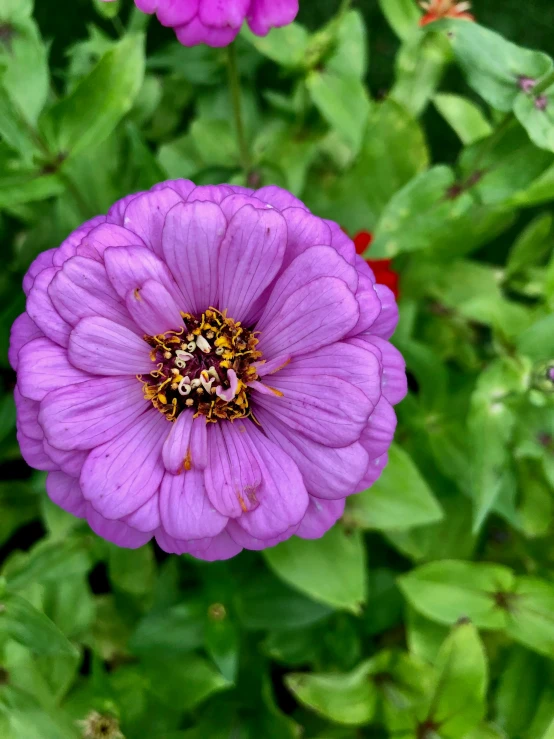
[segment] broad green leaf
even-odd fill
[[[379,5],[382,12],[386,18],[389,24],[396,34],[401,40],[405,40],[418,32],[419,26],[419,21],[422,16],[415,3],[411,0],[379,0]]]
[[[358,613],[366,598],[365,563],[365,550],[362,538],[358,531],[348,535],[341,526],[335,526],[320,539],[314,540],[307,540],[294,537],[272,548],[264,550],[263,555],[274,572],[288,584],[306,594],[315,600],[335,608],[343,609]]]
[[[33,11],[34,0],[3,0],[0,9],[0,19],[3,21],[13,22],[22,20],[30,17]]]
[[[128,644],[132,650],[141,654],[164,654],[186,653],[198,647],[202,644],[204,632],[205,608],[204,604],[200,601],[188,599],[188,602],[176,605],[167,610],[148,613],[139,623]]]
[[[208,618],[205,627],[204,645],[207,652],[217,666],[223,676],[231,682],[235,681],[237,673],[240,647],[239,638],[239,630],[234,622],[232,622],[226,614],[214,616],[212,611],[212,615],[208,614]]]
[[[47,710],[37,702],[35,696],[17,688],[8,685],[2,687],[0,694],[0,729],[3,739],[61,739],[77,739],[80,733],[74,723],[55,706],[49,706]]]
[[[518,465],[518,478],[520,482],[520,490],[519,513],[521,520],[522,530],[529,539],[548,535],[554,517],[554,502],[551,489],[541,472],[541,466],[539,461],[529,460],[521,460]]]
[[[401,622],[403,600],[395,581],[395,574],[392,570],[385,568],[375,568],[368,571],[368,601],[372,606],[366,609],[363,616],[364,629],[367,634],[375,635],[395,626]]]
[[[33,128],[46,102],[50,82],[46,46],[42,41],[36,24],[31,20],[22,20],[13,25],[9,43],[0,43],[0,90],[9,97],[11,105],[17,110],[22,120],[22,126]]]
[[[507,633],[518,642],[531,649],[554,659],[554,584],[537,578],[527,577],[518,577],[513,597],[509,603],[509,617],[507,625]]]
[[[148,660],[143,663],[143,673],[149,682],[149,689],[159,702],[171,708],[177,706],[182,713],[190,711],[213,694],[229,688],[232,684],[219,673],[204,657],[191,653],[178,660]]]
[[[64,542],[41,540],[28,555],[20,559],[15,567],[8,565],[3,572],[11,590],[21,590],[35,582],[43,582],[70,577],[84,573],[91,569],[92,563],[86,549],[86,541],[82,538],[68,538]]]
[[[38,170],[0,177],[0,209],[13,208],[28,203],[45,200],[63,194],[65,190],[65,184],[58,174],[49,174]]]
[[[244,24],[241,35],[262,54],[277,63],[285,67],[296,68],[301,67],[307,50],[309,37],[306,29],[298,23],[292,23],[280,28],[273,28],[266,37],[254,35]]]
[[[469,145],[492,134],[492,127],[479,107],[468,98],[452,94],[443,93],[435,95],[433,101],[440,113],[454,130],[464,145]]]
[[[519,235],[509,253],[506,265],[506,276],[525,270],[541,261],[550,251],[552,247],[552,236],[554,220],[550,213],[544,213],[534,218]]]
[[[356,75],[362,81],[367,73],[368,65],[368,39],[363,17],[358,10],[350,10],[344,17],[337,30],[336,45],[331,55],[325,62],[325,69],[340,76]]]
[[[517,348],[519,353],[525,355],[535,362],[543,360],[548,360],[554,358],[554,315],[550,315],[537,321],[520,335],[517,340]]]
[[[413,116],[420,117],[438,88],[448,61],[450,53],[448,43],[438,35],[419,34],[408,36],[396,59],[396,81],[390,93],[391,98],[402,104]]]
[[[455,627],[442,646],[437,659],[437,673],[436,681],[425,711],[420,713],[421,717],[426,716],[424,720],[440,726],[441,737],[447,739],[462,739],[480,723],[486,712],[486,696],[488,677],[488,667],[486,655],[477,631],[474,625],[469,623],[462,623]]]
[[[0,96],[0,134],[5,142],[9,146],[20,155],[22,163],[26,165],[31,165],[34,157],[41,153],[39,143],[36,139],[31,126],[25,125],[22,114],[12,100],[6,93]]]
[[[66,98],[60,101],[48,114],[44,123],[45,129],[52,132],[59,152],[73,156],[93,145],[97,145],[109,136],[125,114],[130,111],[141,88],[144,76],[144,37],[140,35],[129,35],[122,40],[111,50],[105,54],[90,74],[82,80],[73,92]]]
[[[394,443],[389,450],[389,462],[378,481],[370,489],[348,499],[347,520],[364,529],[402,530],[440,520],[443,514],[429,486],[408,454]]]
[[[109,577],[115,589],[137,596],[145,596],[150,593],[154,585],[155,573],[155,565],[152,547],[147,545],[134,550],[121,548],[114,545],[109,547],[108,562]]]
[[[541,739],[554,739],[554,718],[551,723],[550,723],[543,736]]]
[[[524,78],[538,80],[552,70],[552,60],[544,53],[522,48],[506,40],[496,33],[475,23],[454,19],[441,22],[441,28],[450,40],[454,54],[465,74],[469,85],[494,108],[501,111],[510,111],[521,90],[520,80]]]
[[[239,618],[244,627],[249,630],[288,630],[307,626],[320,621],[330,615],[331,609],[327,606],[305,597],[295,589],[291,589],[269,572],[251,578],[241,586],[240,592],[236,594],[235,604]]]
[[[274,125],[265,128],[255,140],[253,148],[254,158],[262,165],[268,165],[280,169],[287,182],[287,189],[298,195],[303,192],[309,168],[317,155],[318,140],[314,137],[299,137],[296,130],[291,126],[279,121]]]
[[[504,604],[503,596],[514,590],[514,576],[511,570],[501,565],[474,563],[451,560],[444,560],[423,565],[398,578],[399,587],[412,606],[421,614],[432,620],[445,625],[456,624],[460,619],[469,618],[478,628],[497,629],[505,628],[507,621],[507,612],[499,603]]]
[[[120,0],[111,0],[110,2],[106,2],[103,0],[93,0],[93,2],[95,9],[101,16],[105,18],[112,19],[116,17],[119,13],[121,8],[121,4]]]
[[[37,610],[26,600],[13,593],[6,593],[0,597],[0,637],[9,637],[31,649],[33,653],[48,655],[65,654],[76,657],[77,650],[47,616]]]
[[[355,152],[359,151],[365,131],[371,106],[367,91],[363,83],[354,75],[344,76],[328,71],[313,71],[308,77],[306,83],[312,99],[315,105],[329,124]]]
[[[190,133],[199,155],[207,166],[220,166],[229,167],[238,166],[240,160],[237,142],[233,124],[230,120],[206,120],[199,117],[191,126]]]
[[[170,178],[189,178],[195,175],[202,167],[202,161],[196,146],[190,133],[160,147],[158,155],[159,162],[161,166],[167,173]]]
[[[430,664],[434,664],[436,660],[441,647],[449,633],[450,627],[439,624],[425,617],[408,604],[406,610],[406,634],[407,644],[411,653],[416,657]]]
[[[554,99],[554,86],[551,86],[539,95],[520,93],[515,101],[514,112],[520,122],[524,127],[533,143],[542,149],[554,152],[554,115],[553,111]]]
[[[287,686],[300,702],[330,720],[337,723],[352,726],[359,726],[370,722],[375,714],[377,699],[377,689],[371,678],[372,662],[368,661],[361,663],[351,674],[337,674],[293,673],[288,675],[285,680]]]
[[[536,712],[542,686],[544,679],[543,660],[532,652],[521,647],[514,647],[508,652],[508,657],[501,675],[494,701],[495,705],[495,720],[507,733],[509,737],[523,735],[529,726]]]

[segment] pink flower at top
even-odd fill
[[[253,33],[259,36],[265,36],[272,28],[284,26],[293,22],[298,12],[299,6],[298,0],[135,0],[136,6],[145,13],[151,14],[156,13],[159,21],[165,26],[174,28],[178,39],[184,46],[194,46],[200,44],[206,44],[213,47],[221,47],[229,45],[236,37],[243,23],[247,21]]]
[[[399,314],[392,291],[376,282],[372,270],[356,253],[354,244],[337,224],[316,217],[292,194],[272,185],[255,191],[236,186],[196,186],[187,180],[173,180],[119,201],[107,213],[84,224],[58,247],[40,254],[25,276],[26,310],[13,324],[9,358],[17,374],[16,398],[18,439],[24,459],[33,467],[48,472],[46,491],[57,505],[88,522],[96,533],[122,547],[137,548],[154,537],[164,550],[210,560],[232,557],[242,549],[263,549],[291,537],[318,538],[342,515],[346,497],[371,486],[383,470],[396,425],[394,407],[407,391],[404,360],[389,341]]]

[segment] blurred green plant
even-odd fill
[[[236,45],[242,105],[252,164],[245,175],[235,134],[224,50],[182,47],[158,27],[145,34],[148,19],[126,3],[81,3],[95,22],[86,28],[77,13],[63,63],[50,59],[50,41],[41,36],[31,0],[0,0],[0,220],[4,265],[0,280],[1,395],[0,400],[0,550],[0,737],[8,739],[66,739],[89,736],[165,739],[353,739],[358,736],[415,739],[552,739],[554,730],[554,387],[549,372],[554,362],[554,64],[548,53],[526,50],[477,23],[447,19],[420,28],[415,0],[380,0],[382,19],[399,39],[394,69],[384,70],[374,9],[327,3],[317,10],[328,22],[315,30],[298,22],[260,39],[244,30]],[[374,487],[351,498],[343,520],[320,541],[291,540],[261,554],[246,552],[230,562],[210,564],[164,555],[150,546],[131,552],[110,546],[47,500],[42,474],[31,474],[20,458],[14,433],[13,376],[7,364],[8,327],[24,306],[18,282],[32,259],[86,219],[106,210],[116,198],[169,177],[189,177],[200,183],[279,184],[293,191],[320,215],[338,221],[347,231],[372,230],[376,237],[365,256],[391,259],[401,276],[401,322],[394,340],[407,359],[411,392],[399,408],[400,422],[389,465]],[[497,10],[499,26],[510,26],[510,17]],[[384,78],[389,91],[374,97]],[[52,58],[61,58],[57,39]]]

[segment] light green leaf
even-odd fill
[[[549,253],[552,247],[552,235],[554,220],[550,213],[544,213],[533,219],[519,235],[509,253],[506,268],[506,275],[510,276],[519,271],[525,270],[532,266],[541,262]]]
[[[0,209],[13,208],[20,205],[48,199],[63,194],[66,186],[58,174],[44,174],[40,171],[36,171],[0,177]]]
[[[412,115],[417,117],[421,115],[436,91],[440,83],[450,55],[449,44],[438,35],[418,34],[409,37],[402,47],[396,59],[396,81],[390,93],[390,97],[404,106]]]
[[[0,597],[0,637],[9,637],[31,649],[34,653],[47,655],[66,654],[74,657],[78,652],[75,648],[47,616],[37,610],[27,601],[13,593],[7,593]]]
[[[325,69],[340,76],[356,75],[362,81],[367,73],[368,63],[368,39],[363,16],[358,10],[350,10],[343,18],[337,30],[336,45],[332,54],[325,62]]]
[[[491,134],[493,129],[491,125],[479,107],[469,99],[456,95],[443,93],[435,95],[433,102],[440,113],[454,130],[464,145],[468,145]]]
[[[384,15],[392,29],[401,40],[405,40],[410,37],[419,32],[419,22],[422,15],[413,0],[379,0],[379,4],[381,11]]]
[[[333,607],[358,613],[366,598],[365,563],[365,550],[362,538],[359,532],[347,534],[341,526],[335,526],[320,539],[314,540],[307,540],[294,537],[274,547],[263,551],[263,555],[273,571],[287,583],[315,600]]]
[[[463,70],[470,86],[495,109],[507,112],[511,110],[516,98],[521,91],[519,78],[527,78],[538,80],[552,70],[553,62],[545,53],[524,49],[506,40],[499,35],[475,23],[454,19],[441,22],[441,27],[450,40],[455,57]]]
[[[519,353],[529,357],[532,361],[548,360],[554,358],[554,315],[550,315],[537,321],[520,335],[517,340],[517,348]]]
[[[524,648],[515,646],[509,651],[507,661],[501,674],[498,688],[495,695],[495,717],[497,722],[507,733],[511,737],[523,735],[530,725],[536,712],[543,681],[543,660],[537,655]],[[525,674],[525,680],[521,679]]]
[[[121,4],[120,0],[111,0],[110,2],[106,2],[103,0],[93,0],[93,2],[95,9],[102,17],[110,19],[114,18],[118,15],[121,8]]]
[[[486,654],[474,624],[463,623],[455,627],[442,646],[437,659],[438,675],[426,709],[426,720],[440,726],[441,736],[447,739],[462,739],[480,723],[486,712],[485,700],[488,680],[488,668]]]
[[[33,11],[34,0],[2,0],[2,4],[0,6],[0,19],[3,21],[16,22],[30,17]]]
[[[542,654],[554,659],[554,585],[547,581],[529,577],[518,577],[513,597],[509,600],[509,617],[506,630],[509,636],[525,646]]]
[[[370,489],[348,499],[347,520],[364,529],[402,530],[440,520],[443,514],[431,490],[407,452],[393,444],[389,450],[389,462],[378,481]]]
[[[505,594],[514,591],[514,575],[508,568],[498,565],[446,560],[423,565],[398,578],[399,586],[407,599],[419,613],[436,622],[446,625],[454,624],[464,618],[468,618],[480,628],[497,629],[504,628],[507,622],[507,611],[498,605],[499,593]]]
[[[370,678],[372,666],[371,660],[362,663],[349,674],[319,674],[293,673],[287,676],[285,680],[287,686],[300,702],[331,721],[348,726],[359,726],[370,722],[375,714],[377,699],[377,689]]]
[[[109,136],[125,114],[130,111],[141,88],[144,76],[144,37],[140,35],[128,35],[103,56],[91,73],[83,79],[69,96],[58,103],[48,114],[44,123],[45,130],[52,131],[59,151],[73,156],[93,145],[97,145]]]
[[[201,158],[206,165],[229,167],[238,166],[240,159],[233,123],[228,120],[214,120],[198,118],[193,123],[190,130],[191,137]]]
[[[292,68],[301,67],[307,50],[309,37],[306,29],[298,23],[292,23],[280,28],[273,28],[267,36],[258,36],[252,33],[245,23],[240,34],[262,54],[277,63],[285,67]]]
[[[87,572],[92,566],[91,560],[86,550],[86,541],[81,538],[67,538],[64,542],[43,540],[33,548],[29,554],[19,559],[15,566],[8,565],[3,572],[11,590],[21,590],[36,582],[45,582],[74,576]]]
[[[515,100],[514,113],[527,132],[531,140],[536,146],[549,151],[554,151],[554,85],[538,95],[534,95],[532,91],[528,94],[521,92]]]
[[[352,148],[355,153],[359,151],[365,131],[371,106],[366,88],[359,78],[353,75],[347,76],[340,76],[328,71],[320,72],[314,71],[308,77],[306,83],[312,99],[317,108],[330,125]]]
[[[152,590],[155,578],[155,565],[152,547],[148,545],[135,549],[125,549],[112,545],[108,551],[108,566],[109,576],[114,588],[135,596],[147,596]]]
[[[186,603],[178,604],[166,610],[149,612],[139,623],[129,642],[129,647],[135,652],[141,654],[165,654],[186,653],[200,646],[203,640],[206,608],[202,602],[190,600]]]

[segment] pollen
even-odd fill
[[[258,340],[253,331],[211,306],[200,318],[181,312],[185,326],[156,336],[145,336],[144,340],[151,346],[150,358],[155,366],[148,376],[141,376],[144,396],[170,421],[175,421],[183,410],[192,410],[195,417],[204,416],[209,423],[248,417],[254,418],[251,411],[249,384],[258,379],[256,365],[260,363],[261,353],[257,348]],[[192,464],[189,451],[183,463],[184,469],[189,470]]]

